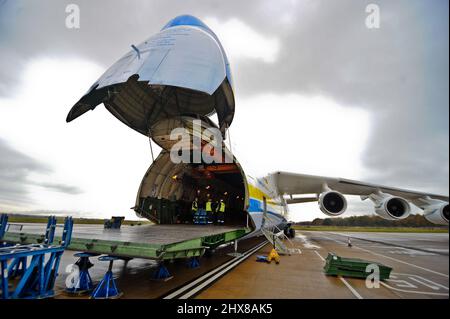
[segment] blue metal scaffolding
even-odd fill
[[[40,298],[46,298],[54,296],[54,292],[53,288],[58,271],[61,256],[68,245],[70,244],[73,226],[73,221],[71,217],[66,217],[63,230],[61,242],[57,245],[53,245],[54,236],[56,224],[56,217],[52,216],[48,219],[44,242],[41,244],[18,245],[10,244],[0,248],[0,262],[1,266],[0,283],[0,298],[5,299],[16,299],[27,298],[31,299]],[[6,227],[2,222],[7,221],[7,217],[1,216],[0,233],[3,237],[2,228]],[[8,281],[14,277],[19,277],[18,282],[14,284]],[[27,264],[28,259],[32,260]]]
[[[8,221],[8,215],[4,214],[1,214],[0,217],[0,238],[1,240],[6,232],[7,225]],[[2,241],[0,244],[0,246],[1,248],[4,244]]]

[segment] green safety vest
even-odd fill
[[[207,201],[209,202],[206,202],[206,210],[207,212],[211,212],[212,211],[212,207],[211,206],[212,202],[211,201]]]
[[[198,205],[196,201],[193,201],[192,204],[192,209],[193,211],[197,211],[198,207]]]
[[[223,212],[221,213],[225,212],[225,204],[222,202],[220,203],[219,212]]]

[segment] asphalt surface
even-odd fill
[[[271,247],[267,246],[239,266],[232,272],[228,274],[197,296],[197,298],[325,298],[329,299],[340,298],[376,299],[419,298],[449,298],[449,259],[448,255],[449,243],[449,234],[377,233],[353,233],[315,232],[298,232],[293,244],[302,250],[302,255],[281,256],[280,265],[255,262],[257,255],[268,254]],[[393,271],[389,280],[379,283],[379,287],[366,284],[366,280],[362,279],[327,276],[323,273],[324,260],[330,251],[342,257],[359,258],[383,264],[392,267]],[[349,236],[352,246],[348,247]]]
[[[259,298],[352,299],[356,298],[363,299],[432,298],[449,299],[449,234],[382,233],[298,231],[296,237],[292,242],[294,247],[301,249],[302,253],[289,256],[281,256],[281,264],[256,262],[256,256],[268,254],[272,247],[268,244],[196,295],[195,298],[243,298],[254,299]],[[124,293],[122,298],[160,298],[227,262],[233,258],[227,254],[234,251],[232,245],[219,250],[211,257],[202,257],[200,261],[201,267],[194,269],[187,268],[185,259],[166,264],[174,279],[165,282],[153,281],[152,276],[157,263],[151,260],[135,259],[128,262],[120,260],[114,262],[113,272],[120,290]],[[384,282],[380,282],[379,287],[368,288],[364,279],[346,278],[327,276],[323,273],[324,260],[330,251],[342,257],[359,258],[387,265],[393,268],[391,278]],[[55,287],[57,292],[56,298],[71,298],[63,294],[70,266],[77,260],[72,251],[66,251],[63,255]],[[107,270],[109,264],[94,257],[90,261],[95,265],[89,270],[94,283],[99,282]],[[239,243],[239,251],[244,252],[262,242],[263,238],[253,238]],[[353,246],[348,248],[348,238]]]
[[[167,281],[155,281],[152,276],[156,269],[157,265],[157,261],[136,258],[126,262],[123,260],[118,260],[114,262],[112,270],[118,287],[123,294],[121,298],[126,299],[138,299],[161,298],[187,283],[228,261],[234,258],[228,254],[234,252],[234,247],[230,245],[216,251],[212,257],[203,256],[200,260],[200,267],[192,269],[188,267],[186,259],[181,259],[170,262],[166,262],[165,265],[173,278]],[[56,298],[89,298],[89,296],[68,296],[64,293],[66,286],[66,279],[70,273],[70,265],[75,263],[78,259],[73,255],[77,252],[69,251],[65,251],[62,257],[59,272],[55,285],[57,294]],[[91,278],[95,284],[101,280],[108,268],[108,262],[99,261],[97,257],[91,257],[90,260],[94,265],[89,271]],[[261,238],[252,238],[242,242],[239,246],[239,252],[243,252],[255,246],[264,240]]]

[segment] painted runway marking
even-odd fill
[[[436,256],[436,254],[432,253],[416,251],[416,250],[409,249],[398,247],[397,250],[389,250],[389,253],[394,254],[403,255],[407,255],[412,257],[419,256]],[[392,249],[391,247],[390,249]]]
[[[301,241],[303,246],[307,249],[319,249],[322,247],[313,244],[308,240],[307,236],[301,234],[297,234],[296,237],[297,238]]]
[[[397,287],[406,288],[410,288],[417,289],[418,287],[412,284],[405,280],[394,279],[398,277],[394,276],[391,276],[392,279],[387,279],[386,281],[394,283]]]
[[[182,299],[186,299],[193,295],[205,287],[204,283],[206,282],[210,283],[221,276],[226,272],[233,268],[243,261],[248,257],[266,245],[268,241],[264,241],[266,242],[261,243],[247,251],[242,256],[236,257],[227,262],[215,269],[198,278],[190,283],[178,289],[174,292],[164,297],[163,299],[172,299],[176,297],[190,289],[190,291],[183,295],[177,298]],[[208,280],[207,279],[216,273],[220,273],[213,277]],[[210,279],[214,278],[214,280]]]
[[[408,249],[412,251],[415,251],[419,253],[422,252],[429,253],[433,254],[434,253],[448,256],[448,251],[440,252],[442,251],[436,250],[431,250],[416,246],[417,247],[413,247],[402,245],[402,243],[396,244],[395,242],[396,240],[390,242],[386,242],[378,240],[358,237],[353,234],[344,233],[340,233],[330,232],[332,234],[339,235],[359,240],[364,241],[375,243],[378,243],[386,246],[390,246],[395,248],[397,249],[401,248]]]
[[[326,261],[325,260],[316,250],[314,252],[319,256],[322,261]]]
[[[449,278],[449,275],[447,274],[442,273],[423,267],[413,264],[397,259],[392,257],[377,253],[371,251],[354,245],[352,247],[365,251],[374,255],[376,255],[393,260],[399,263],[401,263],[420,269],[448,278]],[[323,237],[344,245],[348,244],[338,240],[337,240],[323,236]],[[346,236],[341,234],[335,233],[331,233],[333,234],[341,236],[348,237]]]
[[[389,289],[402,292],[418,294],[427,295],[434,295],[443,296],[447,296],[450,294],[446,293],[428,292],[412,290],[408,290],[396,288],[391,286],[384,282],[381,282],[379,283]]]
[[[251,250],[250,252],[236,260],[230,265],[212,277],[208,279],[191,290],[185,294],[179,297],[179,299],[187,299],[193,296],[202,290],[210,284],[215,281],[230,270],[234,268],[241,263],[247,259],[247,257],[248,257],[261,248],[267,244],[265,243],[261,245],[260,245],[256,248]]]
[[[357,299],[363,299],[363,297],[348,283],[343,277],[339,276],[338,278],[343,282],[352,293]]]
[[[403,276],[405,276],[414,281],[422,284],[423,285],[433,289],[434,290],[439,290],[439,288],[441,288],[445,290],[449,290],[449,288],[448,287],[430,280],[421,276],[412,274],[398,273],[393,273],[392,278],[398,278],[398,275]]]
[[[439,290],[440,288],[440,287],[433,285],[428,284],[414,277],[408,277],[409,279],[414,281],[427,287],[433,290]]]
[[[338,277],[346,286],[357,299],[363,299],[363,297],[347,282],[343,277],[339,276]],[[316,250],[313,251],[319,256],[322,261],[326,261],[325,260]]]
[[[412,257],[419,256],[434,256],[438,255],[437,253],[429,252],[425,252],[426,247],[419,249],[422,249],[422,251],[417,250],[408,248],[387,246],[380,244],[375,244],[373,245],[365,245],[366,248],[375,248],[389,251],[389,253],[403,255],[408,255]],[[439,251],[442,255],[443,250]],[[427,250],[431,250],[431,247],[430,249]],[[437,249],[436,252],[438,252]]]

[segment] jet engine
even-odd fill
[[[318,202],[321,211],[325,214],[329,216],[336,216],[340,215],[345,212],[347,206],[347,202],[344,196],[340,193],[336,191],[331,190],[327,190],[320,194]]]
[[[449,203],[444,201],[435,199],[427,198],[423,198],[413,202],[419,207],[424,210],[424,217],[432,223],[440,225],[449,225]]]
[[[411,209],[410,204],[403,198],[380,192],[369,195],[368,197],[375,205],[375,212],[381,217],[385,219],[392,220],[396,220],[403,219],[409,216]]]

